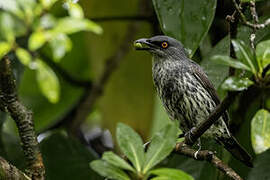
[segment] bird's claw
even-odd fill
[[[201,149],[201,142],[199,138],[198,140],[198,144],[197,144],[199,148],[194,154],[194,158],[197,159],[198,154]]]
[[[197,128],[193,127],[189,130],[189,131],[185,133],[185,138],[187,138],[188,142],[191,142],[189,143],[193,144],[193,133],[194,135],[193,131]]]

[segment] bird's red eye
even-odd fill
[[[164,49],[168,47],[168,43],[166,42],[162,42],[162,44],[161,45],[163,49],[164,47]]]

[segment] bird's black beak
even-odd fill
[[[148,50],[153,49],[154,45],[151,43],[150,42],[148,39],[144,38],[140,39],[139,39],[134,42],[134,46],[136,50]]]

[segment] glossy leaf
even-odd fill
[[[251,51],[251,50],[243,41],[237,40],[232,40],[232,44],[233,44],[236,55],[238,60],[242,61],[242,62],[250,68],[252,73],[255,74],[258,70],[258,66],[255,58]]]
[[[89,31],[93,32],[97,34],[101,34],[103,30],[102,29],[101,27],[92,21],[85,19],[76,18],[70,17],[64,17],[66,18],[61,18],[58,22],[56,26],[52,31],[55,33],[59,33],[70,34],[75,33],[81,31]]]
[[[251,85],[253,84],[253,81],[252,81],[247,78],[234,77],[230,77],[226,79],[223,83],[221,87],[222,89],[230,91],[241,91],[246,89]]]
[[[251,168],[251,169],[248,174],[247,180],[266,180],[270,179],[269,163],[270,161],[270,149],[268,149],[268,150],[262,153],[257,155],[254,160],[254,168]]]
[[[265,41],[261,42],[257,45],[256,50],[256,56],[258,64],[259,64],[260,72],[262,72],[263,68],[267,66],[269,63],[270,65],[270,40]]]
[[[228,56],[216,55],[212,57],[211,56],[211,60],[215,63],[224,65],[233,67],[237,69],[241,69],[249,71],[251,71],[251,69],[246,65],[236,59],[234,59]]]
[[[52,69],[41,60],[37,59],[39,60],[36,60],[37,65],[37,69],[35,70],[37,71],[36,78],[40,89],[43,95],[52,103],[57,103],[59,99],[60,92],[60,88],[59,81],[56,75]]]
[[[102,155],[102,159],[108,163],[115,166],[120,168],[123,169],[135,172],[134,168],[130,166],[127,162],[117,155],[115,153],[111,152],[106,152]]]
[[[150,173],[158,176],[158,177],[151,179],[154,180],[194,180],[194,178],[181,170],[177,169],[165,168],[159,168],[161,169],[157,169],[150,171]]]
[[[53,57],[53,59],[57,62],[59,62],[60,59],[65,56],[66,52],[70,51],[72,47],[72,42],[69,38],[69,37],[64,34],[58,34],[58,35],[51,39],[51,41],[49,43],[52,51]]]
[[[90,163],[90,167],[101,175],[108,178],[116,180],[130,180],[130,179],[125,172],[118,168],[102,160],[95,160]]]
[[[209,38],[205,39],[200,46],[201,53],[202,52],[204,52],[203,59],[200,64],[203,69],[207,74],[209,79],[213,84],[215,88],[216,90],[217,88],[220,98],[222,92],[220,86],[221,84],[227,76],[229,69],[229,67],[220,64],[214,63],[211,61],[211,57],[217,54],[222,55],[228,56],[229,54],[230,44],[230,40],[228,35],[221,40],[212,48],[211,43]]]
[[[118,123],[116,131],[116,135],[118,146],[119,144],[120,149],[127,157],[132,163],[138,172],[141,172],[143,167],[145,155],[144,154],[143,142],[141,138],[133,129],[126,125],[121,123]]]
[[[100,180],[104,180],[96,172],[89,168],[89,162],[90,162],[96,159],[95,155],[91,153],[88,148],[80,143],[76,138],[68,137],[64,131],[60,131],[58,130],[43,139],[40,144],[41,151],[43,156],[44,164],[46,168],[46,179],[54,180],[76,180],[74,179],[83,180],[87,179]],[[40,134],[39,137],[44,136],[44,134]]]
[[[22,64],[26,66],[29,66],[31,62],[32,58],[31,54],[26,50],[22,48],[17,48],[16,51],[16,55]]]
[[[161,0],[153,0],[154,8],[159,20],[160,24],[162,30],[166,35],[171,36],[179,40],[183,43],[186,48],[190,50],[189,53],[191,57],[195,52],[202,40],[203,40],[209,29],[214,17],[216,6],[216,0],[166,0],[167,1]]]
[[[253,148],[256,154],[259,154],[270,148],[270,114],[267,110],[261,109],[256,113],[251,122],[251,140]]]
[[[11,50],[12,46],[10,43],[6,42],[0,42],[0,58],[1,60],[4,55],[5,55]]]
[[[175,146],[178,134],[178,128],[172,123],[170,123],[167,125],[154,135],[146,154],[146,158],[143,171],[144,174],[160,162],[166,157],[167,157],[174,148]]]

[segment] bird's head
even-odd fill
[[[187,57],[186,54],[186,52],[182,44],[177,40],[173,38],[167,36],[163,36],[159,35],[161,36],[155,36],[148,39],[146,38],[139,39],[134,42],[134,47],[135,45],[136,50],[145,50],[149,52],[155,57],[163,58],[167,58],[171,57],[173,59],[182,59]]]

